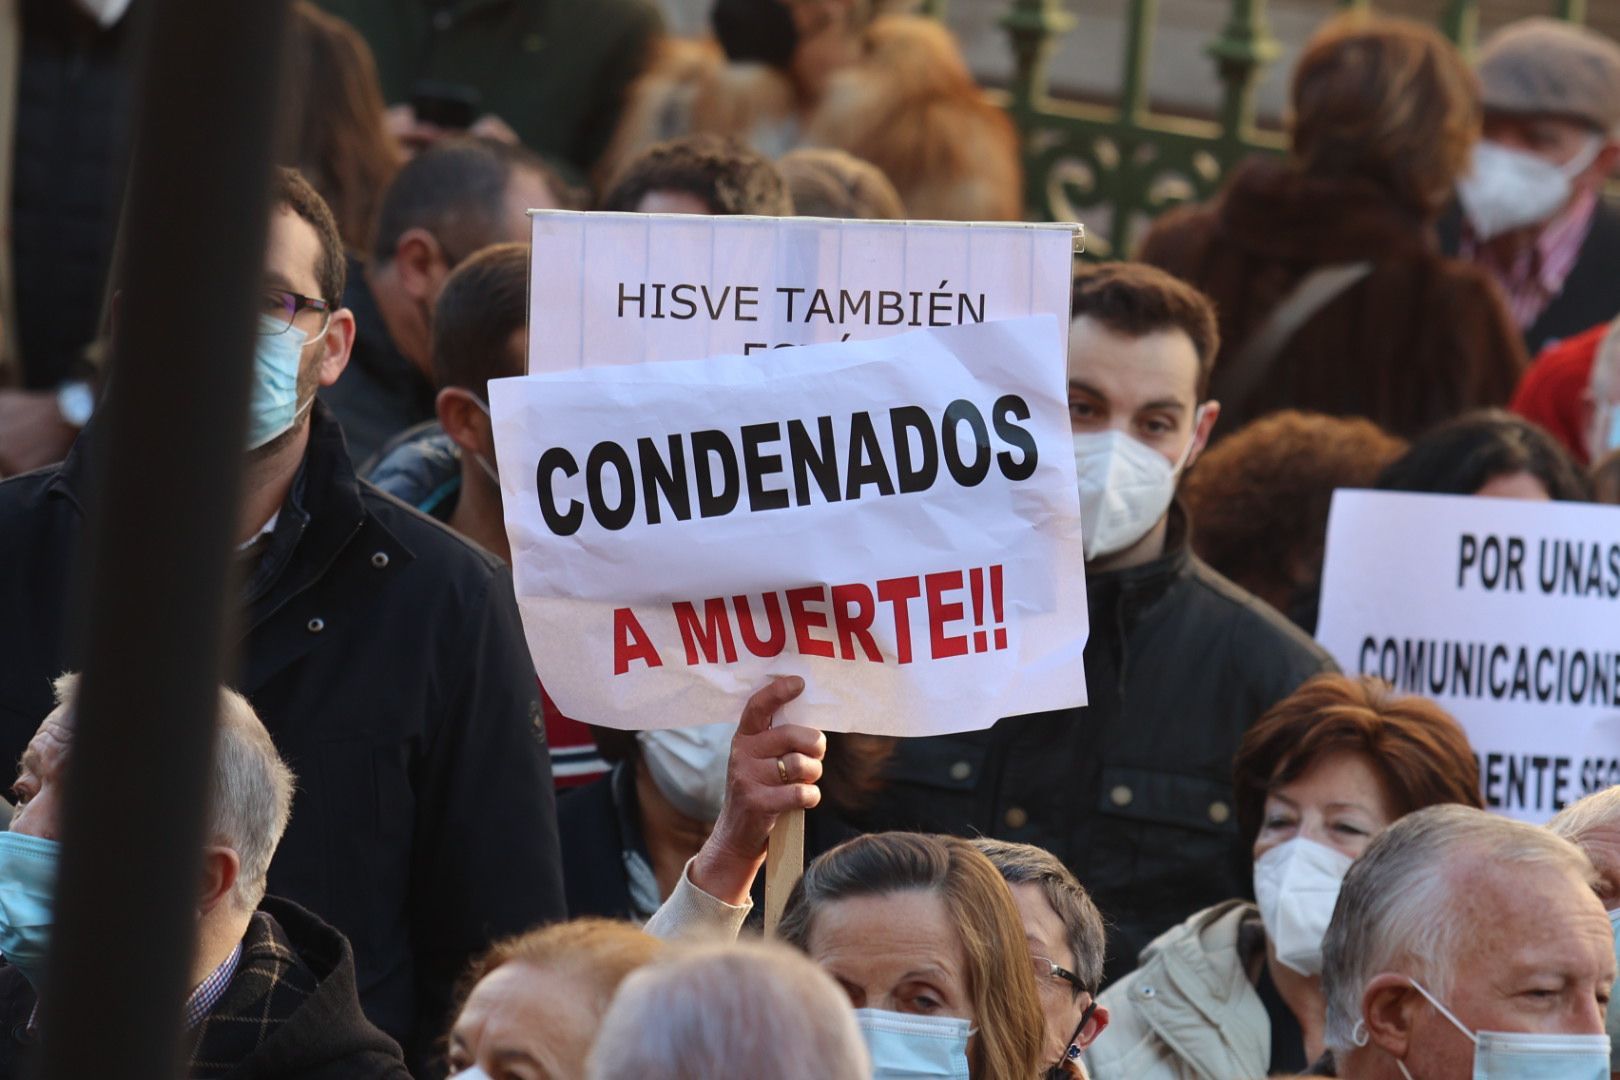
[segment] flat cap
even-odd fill
[[[1554,18],[1534,17],[1517,21],[1499,30],[1486,41],[1478,55],[1477,70],[1481,83],[1485,108],[1508,112],[1557,114],[1582,119],[1603,132],[1620,133],[1620,44],[1595,31]]]

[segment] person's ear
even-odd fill
[[[1082,1027],[1076,1042],[1082,1050],[1088,1048],[1107,1027],[1110,1021],[1109,1010],[1104,1006],[1098,1004],[1087,1021]]]
[[[228,847],[215,845],[204,848],[204,868],[198,910],[206,915],[222,903],[227,902],[238,879],[240,871],[240,859],[236,851]]]
[[[1190,445],[1184,468],[1189,467],[1197,460],[1207,445],[1211,434],[1220,416],[1220,403],[1214,400],[1210,400],[1202,404]]]
[[[339,308],[331,313],[326,331],[319,344],[322,349],[317,374],[320,387],[330,387],[336,382],[346,368],[350,358],[356,335],[356,324],[352,310],[345,308]]]
[[[437,417],[442,428],[463,451],[471,453],[485,453],[492,442],[491,422],[470,391],[457,387],[445,387],[439,391],[435,401]]]
[[[1412,1044],[1412,1029],[1416,1018],[1425,1001],[1406,976],[1393,973],[1381,973],[1368,982],[1361,1000],[1361,1020],[1357,1032],[1365,1032],[1368,1043],[1377,1046],[1398,1060],[1404,1060]]]
[[[431,308],[451,268],[447,257],[437,239],[426,229],[417,227],[406,230],[399,238],[393,260],[397,275],[407,295],[425,308]]]
[[[1587,185],[1598,191],[1613,176],[1617,167],[1620,163],[1620,142],[1607,140],[1589,167],[1576,182],[1576,186],[1583,186],[1580,181],[1588,181]]]

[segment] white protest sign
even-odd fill
[[[1046,314],[1056,317],[1055,340],[1066,342],[1075,226],[1066,224],[940,223],[533,211],[529,373],[664,360],[691,360],[725,354],[751,354],[780,346],[875,338],[900,332]]]
[[[627,728],[675,727],[735,718],[741,700],[775,674],[801,674],[808,689],[783,711],[787,719],[828,729],[918,736],[987,727],[1001,716],[1084,705],[1085,587],[1063,353],[1050,316],[909,333],[875,341],[811,346],[767,355],[597,368],[500,380],[489,385],[518,604],[540,678],[563,713],[596,723]]]
[[[1586,793],[1620,782],[1620,509],[1583,504],[1342,490],[1334,498],[1328,532],[1318,639],[1346,672],[1379,676],[1403,691],[1433,698],[1460,720],[1480,760],[1481,786],[1488,808],[1538,824]]]

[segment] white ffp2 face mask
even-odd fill
[[[1472,1031],[1414,978],[1411,983],[1445,1018],[1475,1044],[1473,1080],[1605,1080],[1609,1077],[1610,1040],[1608,1035],[1550,1034],[1515,1032]],[[1402,1061],[1395,1062],[1406,1080],[1415,1080]],[[1358,1024],[1358,1045],[1365,1045],[1364,1026]]]
[[[1202,407],[1194,415],[1193,435],[1174,464],[1162,454],[1119,430],[1073,434],[1073,441],[1080,502],[1084,556],[1088,561],[1121,551],[1140,540],[1167,512],[1180,474],[1189,456],[1203,412]]]
[[[643,758],[658,789],[677,811],[694,821],[712,822],[718,818],[724,799],[731,741],[736,729],[736,722],[720,722],[690,728],[644,731],[637,734]]]
[[[1483,140],[1475,144],[1471,171],[1458,182],[1457,194],[1476,237],[1486,241],[1512,230],[1543,224],[1553,218],[1572,196],[1572,180],[1590,165],[1602,148],[1602,141],[1594,136],[1586,147],[1562,168],[1534,154]]]
[[[1302,837],[1297,837],[1272,848],[1254,862],[1253,883],[1263,925],[1280,963],[1303,976],[1316,976],[1322,972],[1322,947],[1326,929],[1331,919],[1342,882],[1353,860],[1339,851]]]

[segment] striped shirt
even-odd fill
[[[1568,207],[1542,229],[1534,245],[1519,252],[1510,259],[1503,259],[1465,232],[1459,253],[1488,271],[1503,291],[1510,314],[1519,328],[1527,332],[1562,289],[1577,260],[1590,229],[1598,197],[1596,192],[1584,191],[1575,198]]]

